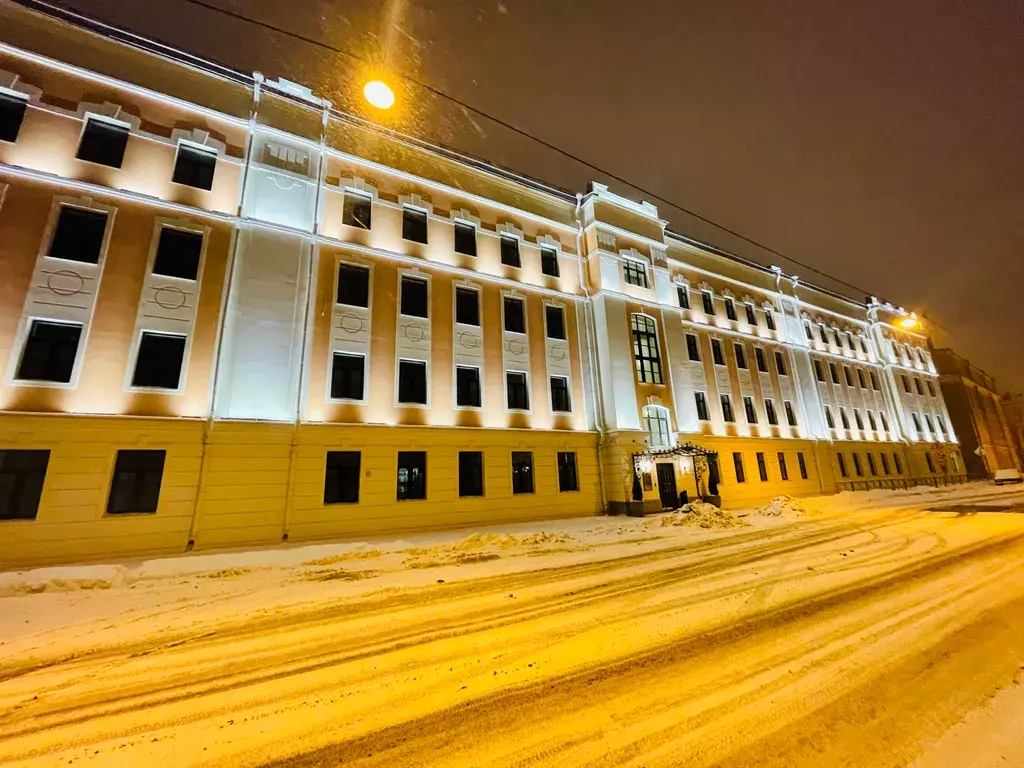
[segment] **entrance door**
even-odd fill
[[[659,463],[656,465],[660,499],[664,509],[674,509],[678,507],[679,499],[676,487],[675,472],[675,466],[671,463]]]

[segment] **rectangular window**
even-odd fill
[[[623,270],[625,282],[634,285],[645,288],[649,287],[646,264],[636,260],[627,258],[623,260]]]
[[[712,338],[711,343],[714,364],[723,366],[725,365],[722,347],[720,340]]]
[[[121,168],[130,130],[128,126],[109,122],[92,117],[87,117],[77,152],[76,157],[81,160],[115,168]]]
[[[759,477],[762,482],[766,482],[768,479],[765,456],[764,452],[756,452],[756,458],[758,466]]]
[[[784,452],[778,452],[777,457],[779,466],[781,481],[788,481],[789,477],[785,454]]]
[[[724,304],[725,306],[727,319],[735,321],[737,318],[735,304],[732,298],[726,296],[724,299]]]
[[[17,138],[27,108],[28,100],[26,96],[11,94],[13,93],[0,92],[0,141],[15,142]]]
[[[926,452],[925,457],[929,473],[934,475],[935,471],[935,467],[932,456],[931,452]]]
[[[369,301],[369,269],[344,263],[339,263],[338,269],[337,304],[367,308]]]
[[[740,343],[734,343],[734,350],[737,368],[746,370],[747,366],[745,355],[744,346]]]
[[[687,333],[686,336],[686,340],[688,359],[693,362],[699,362],[700,360],[698,337],[696,335]]]
[[[808,473],[805,458],[803,452],[798,452],[797,454],[799,470],[801,478],[804,480],[808,480]]]
[[[774,426],[778,424],[777,414],[772,399],[765,399],[765,407],[768,424]]]
[[[707,291],[702,291],[702,297],[703,309],[706,315],[711,316],[715,316],[715,311],[713,297],[711,293]]]
[[[195,281],[198,275],[204,238],[202,234],[164,226],[160,232],[152,273],[157,275]]]
[[[426,318],[428,317],[428,285],[426,280],[402,275],[401,282],[401,302],[400,311],[402,315]]]
[[[557,462],[559,486],[559,492],[573,492],[579,490],[576,453],[572,452],[558,452],[557,457]]]
[[[869,375],[871,380],[871,386],[873,390],[877,391],[880,389],[879,380],[876,373],[872,370]]]
[[[548,276],[559,277],[559,261],[557,251],[551,248],[541,248],[541,261],[542,273]]]
[[[0,520],[27,520],[36,518],[43,488],[50,455],[50,450],[0,450]]]
[[[427,405],[427,365],[425,361],[407,360],[399,360],[399,373],[398,400],[400,404]]]
[[[865,373],[863,369],[858,368],[857,370],[858,382],[861,389],[867,389],[868,385],[866,381]]]
[[[819,338],[822,344],[828,344],[828,338],[826,329],[824,325],[819,325],[818,328]]]
[[[778,376],[787,376],[787,370],[782,352],[777,350],[774,354]]]
[[[847,387],[853,388],[854,386],[852,371],[849,366],[844,366],[844,374]]]
[[[677,297],[680,308],[685,309],[690,309],[689,292],[688,286],[684,285],[677,285]]]
[[[882,427],[883,431],[888,432],[888,426],[887,419],[885,413],[880,411],[879,413],[879,417]]]
[[[844,407],[840,406],[839,409],[840,418],[842,425],[844,429],[849,430],[850,428],[850,424],[848,416],[846,411]]]
[[[745,483],[745,473],[742,455],[740,452],[734,452],[733,455],[734,467],[737,483]]]
[[[500,237],[500,245],[501,263],[507,266],[519,268],[521,264],[519,242],[517,238],[504,235]]]
[[[460,497],[480,497],[484,496],[483,481],[483,453],[478,451],[460,451],[458,455],[458,484]]]
[[[877,426],[875,418],[873,412],[869,411],[865,411],[867,416],[869,425],[871,431],[877,431]]]
[[[869,471],[872,476],[877,476],[877,470],[873,454],[867,453],[866,455],[869,467]]]
[[[32,381],[46,381],[58,383],[70,383],[82,330],[81,325],[38,320],[33,319],[16,375],[17,380]]]
[[[565,340],[566,336],[564,318],[564,312],[562,308],[557,306],[547,305],[545,307],[547,334],[548,339]]]
[[[903,474],[903,470],[902,463],[901,459],[898,453],[893,453],[893,457],[896,474],[901,475]]]
[[[840,384],[837,366],[833,363],[829,362],[829,368],[832,381],[833,384]]]
[[[103,212],[62,205],[59,210],[58,219],[48,252],[48,257],[91,264],[98,264],[101,252],[108,216]]]
[[[919,417],[917,413],[911,413],[912,422],[915,430],[919,433],[922,431],[922,426]]]
[[[826,405],[824,408],[825,412],[826,421],[828,428],[833,429],[835,428],[835,424],[832,411],[830,406]]]
[[[763,348],[759,347],[755,347],[755,353],[756,365],[759,372],[768,372],[766,357]]]
[[[909,379],[906,374],[902,374],[902,379],[904,391],[907,393],[911,393],[911,387]]]
[[[347,190],[344,193],[342,224],[349,226],[369,230],[372,223],[372,197]]]
[[[532,460],[532,452],[514,451],[511,456],[512,468],[512,488],[513,494],[532,494],[534,491],[534,484]]]
[[[560,376],[550,376],[551,398],[551,403],[552,411],[566,413],[571,412],[570,391],[569,393],[568,378]]]
[[[503,299],[504,317],[504,327],[505,331],[517,333],[526,333],[525,316],[525,305],[522,299],[505,296]]]
[[[359,502],[361,455],[360,451],[328,451],[326,454],[323,504],[350,504]]]
[[[365,359],[363,355],[335,352],[332,360],[331,399],[360,400],[364,399],[364,367]]]
[[[776,331],[776,326],[773,313],[770,309],[766,309],[765,312],[766,327],[771,331]]]
[[[930,415],[926,414],[925,413],[924,418],[925,424],[929,432],[934,432],[934,427]]]
[[[506,371],[507,406],[508,410],[529,410],[529,397],[526,372]]]
[[[723,420],[727,423],[732,423],[735,421],[730,395],[726,394],[721,394],[721,404],[723,415]]]
[[[471,256],[477,256],[477,230],[475,225],[466,222],[456,221],[454,225],[454,250],[458,253]]]
[[[854,408],[853,410],[855,422],[858,430],[863,430],[864,428],[863,421],[859,409]]]
[[[179,142],[177,154],[172,176],[172,182],[207,191],[211,190],[215,173],[217,160],[217,152],[213,150]]]
[[[933,384],[930,380],[926,382],[927,387],[928,395],[933,398],[935,397],[935,392]]]
[[[460,407],[467,407],[478,408],[482,406],[480,379],[480,369],[476,367],[462,366],[456,366],[456,404]]]
[[[788,425],[792,427],[799,426],[795,415],[795,411],[793,407],[792,402],[787,400],[788,401],[784,401],[784,408],[786,415]]]
[[[813,336],[810,323],[805,321],[804,324],[805,334],[808,341],[813,341]]]
[[[166,454],[164,450],[119,450],[117,453],[107,508],[107,514],[138,513],[155,513],[157,510]]]
[[[940,414],[940,416],[936,416],[936,421],[938,429],[941,433],[945,433],[946,431],[945,423],[943,418]]]
[[[919,396],[923,396],[924,392],[921,379],[914,379],[917,393]]]
[[[814,359],[813,364],[816,380],[823,383],[826,381],[823,366],[820,360]]]
[[[744,396],[743,399],[744,409],[747,422],[751,424],[757,424],[757,418],[752,398],[751,396]]]
[[[840,474],[842,478],[848,478],[848,471],[844,456],[842,453],[838,453],[837,457]]]
[[[659,385],[663,383],[660,361],[660,350],[658,344],[655,322],[648,316],[634,313],[631,318],[633,341],[633,347],[637,377],[640,382]]]
[[[890,467],[886,453],[880,453],[879,457],[881,461],[882,469],[884,475],[890,475]]]
[[[397,490],[396,494],[397,500],[414,500],[426,498],[426,451],[399,451],[397,461]]]
[[[143,331],[141,334],[132,381],[132,387],[169,389],[174,390],[178,389],[184,360],[187,336]]]
[[[403,207],[403,222],[402,237],[406,240],[426,244],[428,240],[428,216],[426,211],[407,207]]]
[[[863,468],[861,463],[859,454],[855,452],[852,455],[854,465],[855,473],[858,477],[863,477]]]
[[[480,327],[479,310],[479,292],[469,288],[457,287],[455,296],[456,310],[456,322],[462,324]]]
[[[695,400],[697,413],[699,421],[709,421],[710,419],[706,396],[705,392],[697,391],[695,393]]]
[[[746,318],[749,325],[753,326],[757,326],[757,322],[755,310],[754,306],[750,304],[745,305]]]

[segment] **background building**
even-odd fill
[[[681,492],[719,495],[724,505],[740,506],[781,493],[806,494],[848,487],[953,481],[962,475],[957,446],[922,329],[907,312],[876,300],[857,302],[671,232],[653,205],[626,200],[599,184],[577,196],[420,142],[391,135],[336,111],[300,84],[239,75],[183,56],[158,55],[0,1],[0,264],[0,524],[6,531],[5,565],[276,542],[675,505]]]

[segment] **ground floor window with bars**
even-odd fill
[[[659,384],[663,383],[656,325],[652,318],[639,314],[633,314],[631,320],[635,363],[638,380],[643,383]]]
[[[650,448],[666,448],[672,445],[671,429],[667,409],[657,406],[645,406],[642,413],[644,430],[649,434]]]

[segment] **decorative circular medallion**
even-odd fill
[[[424,329],[419,325],[415,323],[409,323],[404,326],[403,331],[404,335],[408,341],[415,343],[422,341],[424,339],[425,335]]]
[[[183,290],[174,286],[160,286],[154,293],[154,300],[162,309],[173,310],[182,308],[185,304],[187,300],[187,296]]]
[[[79,274],[71,270],[58,270],[49,274],[47,278],[47,288],[57,295],[64,296],[69,296],[81,293],[84,287],[84,278]]]
[[[550,358],[555,361],[564,361],[567,357],[566,349],[559,346],[554,346],[550,348],[549,353]]]
[[[519,355],[523,354],[525,350],[525,346],[522,342],[515,340],[509,340],[508,344],[508,348],[511,353],[515,355]]]
[[[478,348],[480,344],[478,338],[474,333],[468,332],[461,332],[458,336],[459,345],[463,348],[468,349],[473,349]]]
[[[363,318],[353,313],[344,313],[339,319],[339,327],[348,334],[357,334],[364,330],[365,326]]]

